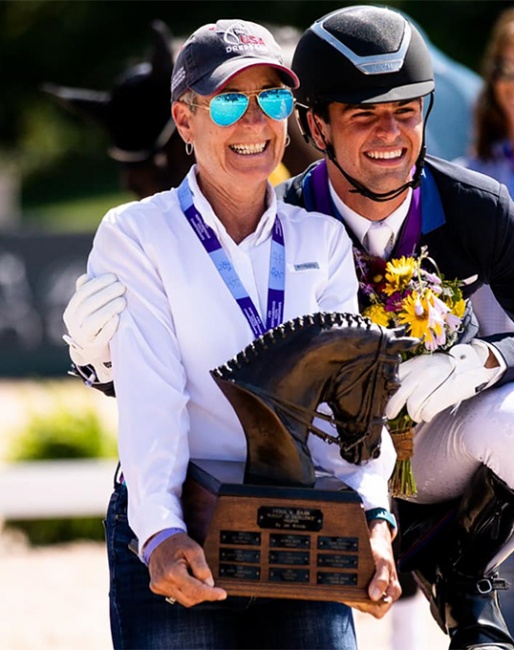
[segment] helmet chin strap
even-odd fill
[[[367,198],[376,202],[384,202],[392,200],[396,198],[409,188],[415,189],[420,186],[426,152],[425,137],[426,122],[433,106],[433,93],[430,93],[430,100],[423,126],[423,137],[421,150],[415,164],[415,171],[412,179],[399,187],[384,193],[376,193],[366,187],[357,180],[344,171],[336,159],[333,146],[326,141],[324,136],[322,130],[318,128],[318,132],[325,145],[325,153],[338,170],[355,189],[349,191],[352,193],[358,193]]]

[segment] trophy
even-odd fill
[[[315,468],[307,444],[309,433],[320,437],[328,444],[338,444],[342,458],[357,465],[379,455],[386,400],[398,387],[397,372],[401,353],[413,346],[414,339],[402,336],[402,331],[385,329],[356,314],[319,313],[294,319],[267,332],[211,374],[240,419],[247,441],[247,463],[211,460],[191,460],[183,493],[183,511],[190,536],[202,544],[216,584],[232,595],[340,601],[349,604],[368,602],[367,588],[375,569],[370,547],[368,528],[360,496],[333,476]],[[327,420],[333,427],[332,434],[316,425],[316,419]],[[316,410],[321,403],[329,404],[331,415]]]

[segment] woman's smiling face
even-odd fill
[[[209,101],[214,96],[198,96],[195,103],[199,105],[196,110],[181,102],[176,102],[173,107],[173,116],[179,128],[184,124],[184,110],[189,112],[186,135],[182,134],[185,140],[193,143],[200,177],[213,179],[228,186],[232,184],[255,184],[266,180],[282,159],[287,131],[287,120],[275,120],[267,116],[258,105],[255,95],[251,96],[248,108],[242,117],[230,126],[219,126],[211,119],[209,111]],[[277,71],[269,66],[256,66],[247,69],[233,77],[217,94],[231,92],[255,93],[262,90],[284,86]]]

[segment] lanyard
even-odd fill
[[[324,160],[313,168],[305,178],[303,188],[305,205],[308,210],[315,210],[342,219],[334,207],[330,197],[327,166]],[[413,190],[410,206],[397,240],[395,244],[392,256],[396,257],[413,255],[421,236],[422,228],[422,219],[421,196],[420,187]]]
[[[322,160],[320,163],[316,164],[314,168],[309,171],[303,182],[304,203],[307,210],[314,211],[333,216],[340,220],[342,219],[334,207],[330,195],[329,188],[328,171],[326,161]]]
[[[411,256],[415,254],[416,247],[420,240],[422,228],[422,217],[421,206],[420,187],[413,189],[409,210],[400,231],[399,236],[394,246],[391,257],[396,258],[403,256]]]
[[[285,289],[285,250],[282,226],[277,214],[272,232],[268,286],[266,321],[265,327],[257,310],[212,228],[207,225],[194,204],[193,197],[186,177],[177,190],[181,208],[198,238],[206,251],[210,256],[224,282],[241,309],[251,328],[255,338],[282,323]]]

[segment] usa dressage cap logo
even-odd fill
[[[257,65],[267,65],[276,69],[283,83],[290,87],[298,88],[299,80],[292,70],[284,65],[281,50],[269,30],[255,23],[238,19],[232,20],[220,20],[213,24],[207,24],[195,31],[187,40],[178,55],[173,72],[171,85],[172,101],[177,101],[188,88],[201,95],[208,96],[220,89],[233,77],[245,69]]]
[[[223,32],[223,39],[228,45],[226,49],[227,53],[231,52],[257,49],[261,51],[267,51],[268,48],[263,38],[251,33],[250,29],[245,25],[241,23],[235,23]]]

